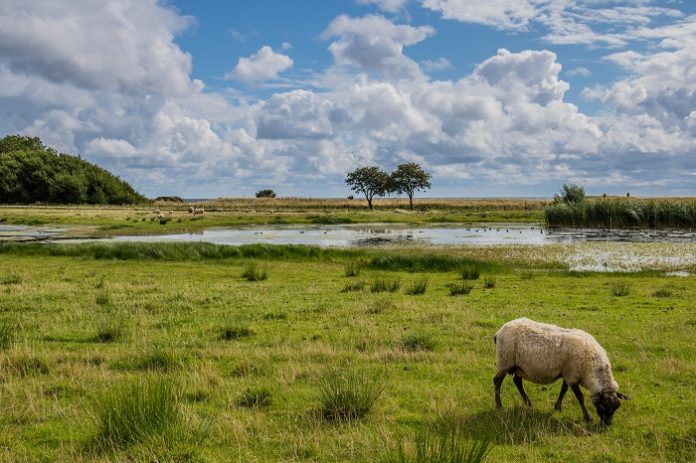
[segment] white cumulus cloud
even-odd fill
[[[270,46],[263,46],[260,50],[248,57],[240,58],[234,70],[226,74],[226,78],[233,78],[244,82],[263,81],[277,78],[279,73],[285,71],[293,65],[293,60],[288,56],[281,53],[274,52]]]

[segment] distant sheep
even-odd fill
[[[531,402],[523,387],[522,379],[541,384],[551,384],[562,377],[563,383],[554,409],[560,412],[564,395],[570,387],[579,402],[585,421],[591,421],[590,416],[585,406],[580,384],[591,392],[591,399],[603,424],[610,425],[614,414],[620,405],[620,400],[629,398],[618,391],[619,387],[612,374],[611,364],[605,351],[593,337],[584,331],[573,329],[566,329],[553,325],[535,322],[526,318],[521,318],[505,323],[494,336],[497,359],[497,373],[493,380],[495,388],[495,401],[498,408],[502,407],[500,396],[500,387],[506,375],[510,374],[525,403],[531,407]]]

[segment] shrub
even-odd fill
[[[495,288],[496,284],[496,280],[492,277],[486,277],[484,280],[484,288],[486,288],[490,289]]]
[[[250,329],[246,327],[229,325],[221,328],[220,333],[220,339],[228,341],[250,336],[254,333]]]
[[[630,291],[630,287],[627,283],[622,281],[614,282],[611,286],[611,292],[614,296],[621,297],[628,295]]]
[[[266,280],[268,276],[266,270],[258,267],[256,264],[248,264],[245,268],[241,276],[248,281],[259,281]]]
[[[341,291],[342,292],[353,292],[362,291],[366,285],[366,282],[362,280],[358,280],[351,282],[347,283]]]
[[[450,295],[453,296],[466,295],[470,293],[473,288],[473,286],[469,284],[465,283],[454,283],[449,285]]]
[[[410,352],[425,351],[433,351],[435,346],[435,342],[430,336],[421,334],[409,334],[411,335],[404,336],[401,341],[402,348],[406,351]]]
[[[396,292],[400,287],[400,278],[377,278],[372,281],[370,285],[370,291],[374,293],[379,292]]]
[[[358,264],[354,262],[349,262],[351,263],[346,264],[344,270],[345,276],[348,277],[354,277],[359,276],[361,268],[360,268],[359,264]]]
[[[411,295],[418,295],[423,294],[426,292],[428,284],[428,280],[424,278],[414,281],[405,291],[405,293]]]
[[[271,189],[264,189],[255,193],[255,197],[258,198],[274,198],[276,197],[276,193]]]
[[[324,419],[331,421],[355,420],[364,417],[371,409],[381,394],[384,388],[381,375],[365,370],[359,370],[350,364],[343,367],[334,366],[327,369],[319,378],[317,382],[321,406],[320,410]]]
[[[414,441],[407,451],[402,438],[392,451],[381,460],[385,463],[480,463],[484,461],[490,450],[491,445],[490,440],[470,441],[465,441],[458,433],[446,431],[421,429],[416,434]]]
[[[181,388],[171,381],[158,375],[145,375],[112,385],[96,398],[94,405],[94,415],[97,426],[97,442],[118,449],[142,442],[154,436],[173,433],[182,422],[181,404],[183,395]]]
[[[264,387],[259,387],[255,388],[247,388],[235,402],[238,406],[250,408],[265,408],[271,404],[272,394],[270,390]]]
[[[462,279],[467,280],[477,280],[480,276],[480,269],[476,266],[471,265],[467,265],[461,269],[461,273]]]

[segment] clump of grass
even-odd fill
[[[0,319],[0,350],[7,350],[15,343],[19,329],[18,325],[15,321],[5,318]]]
[[[362,291],[366,285],[366,282],[362,280],[358,280],[347,283],[340,292],[355,292]]]
[[[264,408],[270,406],[272,399],[272,393],[267,387],[255,387],[253,388],[247,388],[237,399],[235,403],[239,406],[250,408]]]
[[[244,362],[237,365],[230,370],[230,375],[234,377],[244,377],[249,376],[253,374],[258,371],[258,367],[252,363],[248,362]]]
[[[401,283],[399,278],[376,278],[371,282],[370,287],[370,291],[374,293],[379,292],[396,292],[400,287]]]
[[[405,293],[409,295],[420,295],[425,293],[427,289],[428,283],[427,279],[423,278],[415,281],[407,288],[406,287]]]
[[[344,272],[346,277],[354,277],[359,276],[361,270],[360,265],[354,262],[350,262],[346,264],[344,268]]]
[[[104,289],[102,289],[97,295],[95,301],[97,305],[104,306],[108,305],[110,302],[110,296],[108,292]]]
[[[380,375],[370,371],[356,368],[350,364],[342,367],[336,366],[328,368],[318,379],[317,383],[319,391],[320,409],[323,418],[330,421],[346,421],[360,419],[366,415],[372,408],[384,389],[384,384]]]
[[[491,289],[495,288],[497,282],[496,282],[495,278],[489,276],[484,279],[484,285],[483,283],[484,288]]]
[[[262,281],[267,279],[268,277],[267,271],[255,264],[248,264],[245,268],[241,276],[248,281]]]
[[[672,297],[673,295],[673,291],[669,288],[665,287],[665,288],[658,289],[653,292],[653,297],[660,298],[665,298]]]
[[[94,401],[94,418],[98,429],[96,439],[98,443],[116,449],[121,449],[137,443],[141,443],[153,437],[174,433],[180,426],[183,420],[181,406],[183,394],[181,388],[169,379],[156,375],[148,375],[135,378],[110,386]]]
[[[467,265],[462,267],[461,271],[461,275],[462,279],[467,280],[477,280],[480,276],[480,267],[473,265]]]
[[[392,300],[386,299],[379,299],[374,301],[367,307],[366,312],[369,314],[380,314],[394,308],[395,306]]]
[[[523,280],[530,280],[534,278],[535,274],[532,270],[520,270],[518,273],[519,278]]]
[[[401,345],[403,349],[408,352],[429,351],[433,351],[435,347],[435,342],[429,335],[421,334],[411,334],[404,336],[401,340]]]
[[[253,333],[249,328],[242,326],[230,325],[221,327],[219,338],[223,340],[229,341],[251,336]]]
[[[174,370],[181,366],[182,358],[176,354],[173,350],[160,346],[153,346],[139,358],[136,365],[139,370],[144,370],[165,372]]]
[[[123,320],[115,317],[116,316],[105,316],[97,323],[97,333],[95,337],[96,341],[103,343],[108,343],[117,341],[123,338],[125,331],[125,324]]]
[[[22,377],[38,374],[47,374],[50,370],[48,363],[42,358],[26,353],[18,353],[7,357],[1,369],[6,371],[9,373]]]
[[[621,297],[628,295],[630,292],[630,287],[626,282],[622,281],[616,281],[611,286],[611,292],[614,296]]]
[[[413,441],[407,449],[402,438],[391,452],[381,460],[385,463],[481,463],[486,459],[491,447],[491,440],[483,440],[467,441],[458,433],[446,431],[421,429],[417,432]]]
[[[453,296],[466,295],[470,293],[473,288],[473,286],[469,284],[465,283],[453,283],[449,285],[450,295]]]
[[[275,313],[271,312],[270,312],[263,315],[263,319],[266,320],[286,320],[288,317],[286,313],[282,312]]]
[[[19,284],[22,282],[22,278],[19,274],[9,273],[11,274],[6,274],[1,277],[0,278],[0,284],[5,285],[14,285]]]

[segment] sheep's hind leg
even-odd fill
[[[579,384],[575,384],[570,386],[578,401],[580,405],[581,409],[583,413],[584,420],[588,422],[591,421],[591,418],[584,403],[584,397],[580,388]]]
[[[564,396],[566,393],[568,389],[568,384],[564,381],[563,381],[558,399],[554,407],[556,411],[560,412],[562,409],[562,403]]]
[[[500,395],[500,389],[503,381],[507,373],[506,371],[502,371],[497,373],[493,379],[494,384],[495,388],[495,398],[496,408],[500,409],[502,406]]]
[[[531,400],[530,400],[525,391],[523,385],[523,381],[521,377],[516,374],[513,377],[513,381],[521,395],[526,405],[530,407],[532,406]]]

